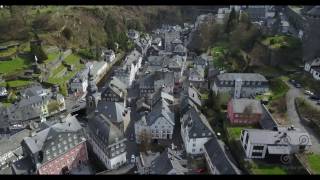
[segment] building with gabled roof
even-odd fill
[[[195,108],[194,107],[190,107],[190,109],[182,116],[180,120],[181,124],[181,134],[185,148],[186,152],[189,154],[194,155],[198,155],[203,154],[204,151],[203,146],[214,134],[212,133],[214,133],[209,123],[204,115]]]
[[[204,154],[210,174],[214,174],[219,175],[217,174],[226,175],[230,175],[241,174],[240,170],[237,166],[235,161],[231,154],[230,150],[229,149],[224,142],[220,140],[215,136],[213,136],[209,141],[204,144]]]
[[[88,159],[87,149],[86,144],[86,139],[83,130],[75,116],[70,116],[61,118],[59,122],[48,127],[45,126],[34,134],[29,137],[25,137],[21,143],[23,151],[24,157],[21,161],[14,163],[12,168],[14,173],[33,174],[62,174],[66,170],[71,170],[78,167],[81,163],[87,163]],[[20,168],[22,167],[27,168],[27,169]]]

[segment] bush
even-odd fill
[[[70,40],[72,38],[72,34],[73,35],[71,30],[67,27],[63,29],[62,34],[67,40]]]

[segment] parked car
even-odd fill
[[[304,93],[306,95],[311,96],[315,94],[309,90],[305,90]]]
[[[289,82],[290,83],[293,85],[295,85],[296,81],[292,79],[290,79]]]
[[[301,88],[301,84],[299,83],[295,83],[294,87],[295,86],[297,88]]]
[[[313,95],[309,97],[310,99],[316,101],[320,100],[320,96],[314,95]]]
[[[135,163],[136,159],[134,154],[132,154],[131,159],[131,163]]]
[[[202,173],[206,171],[206,169],[204,168],[198,168],[200,169],[195,169],[195,172],[200,173]]]
[[[134,135],[133,134],[134,133],[130,134],[129,139],[130,137],[130,141],[134,141]]]

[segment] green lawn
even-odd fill
[[[14,54],[15,52],[16,54],[17,48],[15,47],[11,48],[10,48],[6,50],[0,51],[0,57],[5,56],[10,56]]]
[[[46,64],[54,60],[59,57],[60,53],[61,52],[52,52],[54,53],[49,53],[48,55],[48,59],[43,62]]]
[[[284,175],[288,174],[287,170],[283,168],[280,166],[273,165],[269,165],[255,164],[256,165],[252,168],[251,169],[252,173],[258,175]]]
[[[31,83],[32,83],[32,81],[24,80],[16,80],[12,81],[8,81],[9,87],[14,87],[12,88],[25,86],[27,85]],[[6,86],[6,83],[0,83],[0,86]]]
[[[298,39],[293,37],[280,35],[275,35],[277,36],[269,37],[265,38],[262,42],[263,44],[268,46],[273,49],[276,49],[288,47],[293,47],[298,46],[299,42],[299,40]]]
[[[254,126],[249,126],[250,125],[246,126],[239,126],[235,127],[233,126],[227,127],[228,134],[230,138],[235,140],[240,139],[241,132],[242,130],[247,128],[248,129],[254,128]]]
[[[22,70],[29,67],[31,63],[30,62],[29,60],[20,58],[21,57],[18,57],[10,61],[0,61],[0,75],[1,73],[5,74],[9,74],[17,71]]]
[[[79,62],[80,57],[78,55],[73,54],[69,55],[66,59],[65,57],[65,62],[70,65],[73,64],[75,65],[80,63]]]
[[[314,173],[319,175],[320,173],[320,154],[312,154],[307,156],[308,163],[311,169]]]
[[[49,77],[48,82],[50,83],[59,85],[60,87],[61,92],[63,92],[63,94],[66,94],[66,90],[67,90],[66,84],[70,79],[76,75],[76,73],[80,71],[85,66],[84,64],[80,64],[80,57],[76,55],[72,54],[65,59],[65,61],[66,63],[72,65],[70,64],[74,65],[74,70],[72,71],[67,71],[66,75],[65,75],[61,77],[56,76],[62,71],[66,70],[66,67],[64,65],[60,65],[58,68],[54,69],[52,75]]]

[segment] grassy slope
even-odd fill
[[[19,57],[16,58],[10,61],[0,61],[0,73],[9,74],[15,72],[19,70],[21,70],[30,66],[30,61],[26,59],[23,59]]]
[[[308,155],[308,162],[311,168],[314,173],[319,175],[320,173],[320,155],[318,154],[310,154],[312,155]]]

